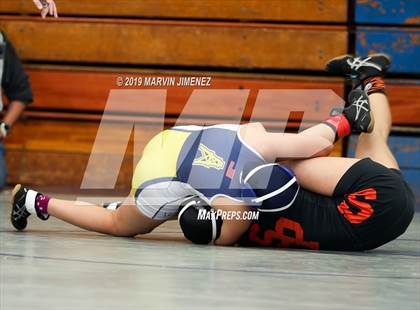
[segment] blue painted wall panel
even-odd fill
[[[420,169],[420,137],[414,136],[402,136],[394,135],[389,137],[388,144],[391,150],[398,162],[401,168],[414,169]],[[352,157],[354,156],[354,151],[357,140],[357,136],[351,136],[349,146],[349,156]]]
[[[373,53],[381,52],[389,54],[392,58],[392,64],[390,70],[392,72],[416,74],[414,73],[420,73],[420,28],[389,28],[367,27],[357,27],[356,46],[356,53],[359,55],[365,55]]]
[[[398,162],[401,167],[406,168],[413,168],[420,169],[420,137],[396,136],[391,136],[388,141],[391,150]]]
[[[414,169],[402,169],[401,172],[404,177],[404,178],[410,186],[415,196],[416,202],[416,209],[419,210],[420,208],[420,170]]]
[[[355,14],[356,23],[388,24],[399,24],[420,25],[420,0],[357,0]]]

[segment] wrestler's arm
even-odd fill
[[[263,157],[267,162],[273,162],[279,159],[299,159],[323,156],[327,156],[332,150],[335,139],[335,133],[326,124],[319,124],[303,131],[297,134],[291,133],[268,132],[261,123],[250,123],[241,126],[240,133],[243,140]]]
[[[222,226],[221,231],[220,237],[216,240],[214,242],[215,245],[225,245],[223,246],[235,245],[242,235],[247,231],[251,224],[251,220],[235,219],[225,219]],[[252,210],[247,206],[233,201],[227,198],[220,197],[216,199],[212,205],[213,208],[217,210],[230,211],[235,211],[242,212]]]

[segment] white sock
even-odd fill
[[[36,214],[35,204],[35,200],[38,193],[39,192],[37,192],[33,190],[28,190],[25,201],[25,206],[28,212],[32,214]]]

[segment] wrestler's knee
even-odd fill
[[[120,237],[133,237],[134,235],[133,233],[129,231],[119,223],[116,217],[113,217],[112,225],[110,230],[110,234],[113,236]]]
[[[158,225],[150,225],[147,223],[142,223],[143,225],[138,224],[134,225],[131,221],[124,220],[124,218],[120,215],[118,211],[114,211],[112,215],[110,227],[110,234],[117,237],[132,237],[136,235],[150,233]]]
[[[112,226],[110,234],[113,236],[120,237],[133,237],[140,234],[145,234],[149,233],[154,229],[152,228],[145,228],[134,231],[133,230],[123,226],[121,223],[114,223],[114,225]]]

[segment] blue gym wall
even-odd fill
[[[420,0],[356,0],[355,4],[354,13],[355,38],[354,47],[357,54],[363,55],[381,52],[389,54],[392,58],[392,65],[390,69],[390,77],[409,79],[418,85],[420,70]],[[410,184],[416,195],[418,209],[420,210],[420,127],[409,128],[397,127],[389,140],[390,148],[394,153],[400,165],[402,173]],[[351,137],[349,145],[349,155],[353,155],[356,137]],[[420,104],[419,94],[414,96],[415,104]],[[409,115],[414,119],[419,120],[420,115]],[[398,133],[405,132],[404,136]]]

